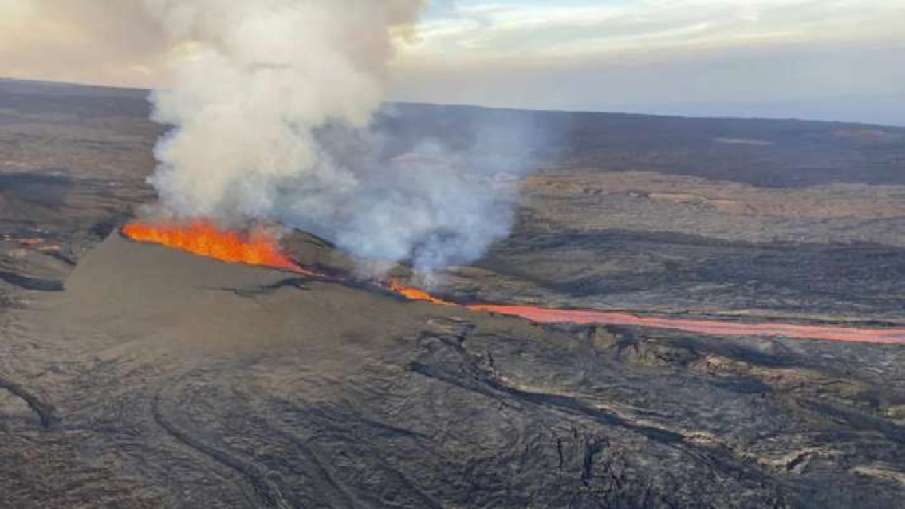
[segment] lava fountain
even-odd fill
[[[183,223],[153,223],[138,221],[127,224],[122,229],[123,235],[135,241],[153,243],[226,262],[268,267],[311,275],[316,274],[303,268],[283,253],[275,236],[260,227],[254,228],[247,232],[242,232],[220,228],[211,221],[202,219],[198,219]]]

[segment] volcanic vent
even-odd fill
[[[69,327],[73,323],[92,323],[96,327],[111,327],[128,336],[165,336],[189,343],[208,338],[227,343],[242,343],[255,348],[274,342],[320,342],[326,338],[340,338],[347,334],[373,335],[375,328],[392,332],[397,321],[417,321],[422,311],[436,306],[404,306],[402,301],[385,292],[369,291],[316,277],[276,249],[277,244],[258,236],[251,247],[242,242],[251,238],[235,231],[215,240],[203,236],[187,245],[183,236],[188,230],[168,230],[167,238],[176,240],[171,248],[152,240],[134,241],[118,233],[111,234],[104,242],[85,256],[67,280],[59,314]],[[218,243],[224,240],[239,242],[231,247],[253,256],[243,263],[222,263],[235,261],[233,256],[200,256],[194,253],[222,253]],[[344,317],[341,325],[322,317],[339,315]],[[147,231],[133,226],[123,229],[136,235]],[[191,231],[216,232],[193,225]]]
[[[155,223],[136,221],[122,227],[122,234],[135,241],[153,243],[226,262],[264,266],[303,273],[302,268],[281,251],[277,239],[263,228],[257,227],[245,232],[221,228],[208,220],[197,219],[184,223]]]

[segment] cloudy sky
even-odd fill
[[[905,0],[435,0],[422,17],[415,38],[405,43],[394,63],[390,97],[399,100],[548,109],[622,111],[672,114],[795,117],[905,124]],[[27,0],[0,0],[0,75],[148,86],[158,81],[154,54],[143,41],[154,41],[153,33],[142,33],[117,22],[117,3],[100,0],[57,1],[60,6],[81,4],[84,17],[108,16],[102,36],[110,40],[140,42],[109,45],[109,40],[88,37],[77,28],[53,19],[27,20]],[[98,60],[86,47],[116,52],[114,57]],[[31,41],[28,47],[10,43],[11,39]],[[46,65],[47,54],[56,56],[56,65]]]
[[[436,3],[420,25],[420,40],[405,49],[394,93],[405,99],[576,110],[607,110],[704,115],[772,116],[844,119],[905,124],[905,0],[485,0],[461,0]]]

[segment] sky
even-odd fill
[[[541,109],[611,111],[708,116],[807,118],[905,125],[905,0],[434,0],[423,14],[413,36],[403,40],[393,63],[388,97],[394,100]],[[0,0],[0,75],[146,87],[160,83],[161,62],[153,28],[135,29],[122,2],[95,0],[54,0],[67,15],[28,14],[30,0]],[[89,34],[78,23],[96,24],[98,18],[108,20]]]

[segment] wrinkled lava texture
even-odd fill
[[[542,125],[549,135],[542,146],[524,148],[540,172],[523,180],[516,230],[472,266],[451,269],[432,293],[445,300],[609,312],[610,324],[536,324],[519,317],[409,300],[378,286],[218,261],[123,238],[117,230],[155,197],[144,180],[153,168],[152,145],[164,129],[149,122],[143,92],[0,79],[0,507],[899,507],[905,491],[905,346],[792,338],[799,330],[871,330],[887,338],[905,325],[905,129],[831,123],[503,111],[403,104],[376,124],[403,151],[425,134],[464,147],[482,122]],[[351,274],[355,265],[323,240],[298,231],[282,239],[290,258],[320,274]],[[655,328],[633,316],[708,325],[719,319],[750,331]],[[418,286],[402,265],[390,274],[404,285]],[[790,325],[776,337],[760,335],[776,321]]]

